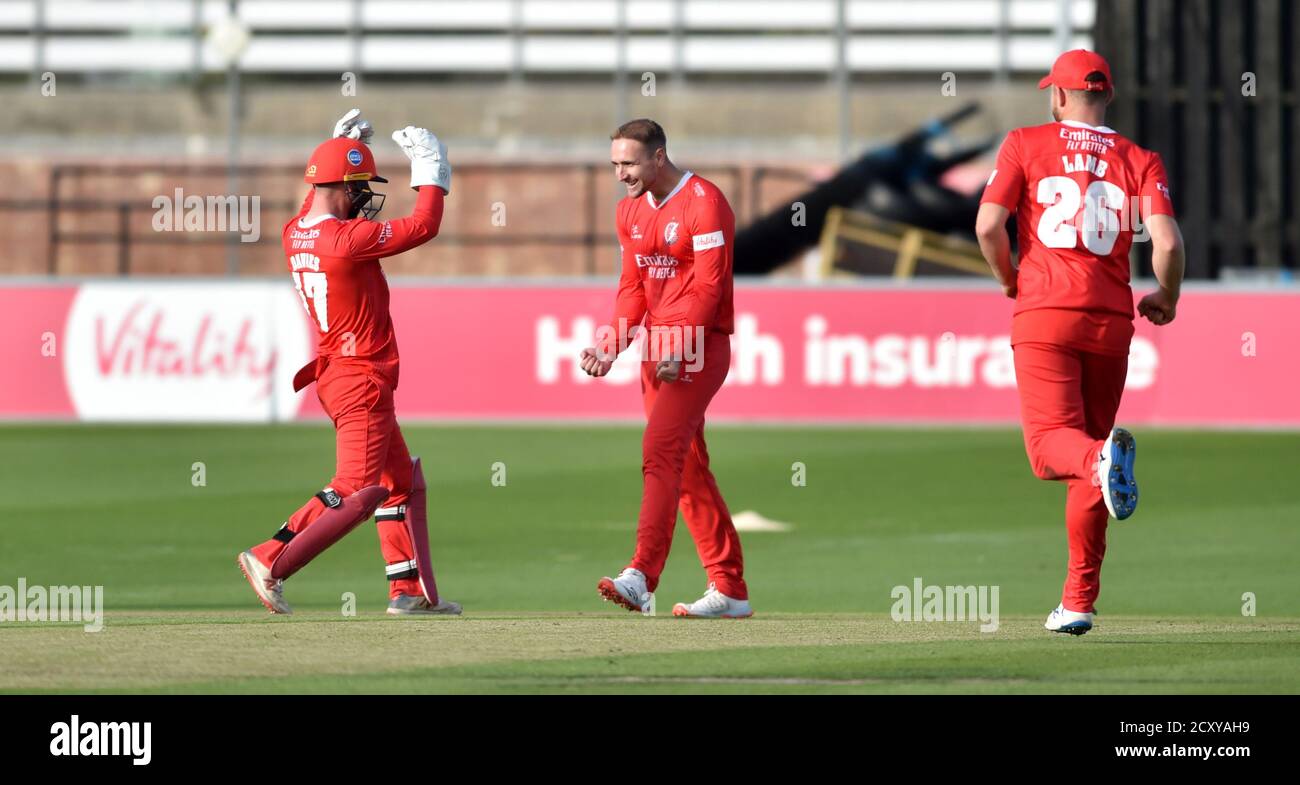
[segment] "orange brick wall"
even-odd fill
[[[615,262],[614,207],[622,188],[600,162],[591,175],[580,163],[537,168],[524,161],[488,163],[470,162],[457,166],[439,240],[384,263],[393,275],[530,276],[612,274]],[[172,197],[177,187],[187,195],[223,195],[231,192],[225,173],[164,172],[155,160],[116,161],[111,168],[82,173],[66,168],[78,162],[64,161],[58,189],[61,203],[94,202],[94,209],[60,209],[57,220],[61,238],[51,256],[51,161],[0,164],[0,178],[22,186],[9,191],[21,195],[0,200],[0,275],[45,275],[52,267],[56,275],[118,275],[121,205],[129,205],[129,271],[136,275],[225,275],[229,249],[222,235],[154,231],[154,200],[158,195]],[[277,274],[283,267],[279,231],[306,192],[295,161],[268,162],[240,179],[235,193],[261,197],[261,239],[256,243],[238,243],[239,269],[243,275]],[[803,167],[792,176],[764,179],[755,205],[750,190],[752,164],[699,169],[701,175],[714,179],[729,195],[741,226],[756,214],[787,202],[812,180],[812,166]],[[414,204],[402,160],[380,159],[380,169],[392,182],[375,188],[388,195],[382,216],[406,215]],[[594,234],[599,242],[594,255],[581,238],[591,229],[588,216],[595,216]],[[99,242],[76,242],[73,234],[109,235]],[[498,205],[504,205],[504,226],[493,226]]]

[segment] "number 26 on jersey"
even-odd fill
[[[1120,212],[1125,204],[1125,193],[1118,185],[1102,180],[1091,181],[1083,191],[1073,178],[1062,176],[1048,176],[1039,181],[1035,199],[1045,207],[1036,229],[1037,238],[1049,248],[1075,248],[1081,236],[1084,248],[1099,256],[1109,255],[1121,230]]]

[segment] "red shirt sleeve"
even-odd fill
[[[719,198],[695,199],[686,217],[687,227],[693,243],[692,296],[684,326],[702,328],[706,331],[716,326],[718,309],[725,287],[729,284],[732,273],[730,251],[734,243],[734,218],[727,203]]]
[[[1150,215],[1175,215],[1168,186],[1168,179],[1160,154],[1152,152],[1149,156],[1147,166],[1144,172],[1140,189],[1139,208],[1144,218]]]
[[[616,228],[620,249],[621,270],[616,299],[614,316],[609,326],[613,331],[598,343],[602,353],[614,355],[631,343],[633,329],[641,324],[647,311],[647,303],[640,272],[633,257],[627,250],[631,245],[626,228],[625,207],[620,205],[617,215]],[[620,337],[620,324],[628,331],[625,337]]]
[[[1021,158],[1019,130],[1012,130],[1005,138],[999,150],[995,167],[988,180],[981,199],[981,204],[989,202],[999,204],[1014,213],[1017,209],[1024,189],[1025,179]]]
[[[419,187],[416,206],[410,216],[389,221],[351,220],[341,239],[345,245],[349,257],[359,260],[378,259],[393,256],[423,244],[437,235],[444,210],[444,192],[437,186],[428,185]]]

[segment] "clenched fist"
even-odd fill
[[[1138,313],[1157,326],[1167,325],[1173,321],[1176,315],[1176,308],[1177,296],[1162,288],[1142,297],[1137,307]]]
[[[580,357],[580,365],[582,369],[591,376],[599,378],[605,376],[609,371],[612,366],[612,360],[602,359],[594,347],[589,347],[582,350]]]

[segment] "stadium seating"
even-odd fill
[[[844,63],[853,72],[916,72],[940,70],[1037,71],[1049,65],[1059,48],[1087,44],[1094,11],[1092,0],[1073,2],[1063,25],[1057,0],[917,0],[905,3],[855,0],[829,0],[478,0],[240,0],[237,15],[251,36],[239,62],[244,71],[255,73],[335,73],[352,69],[372,73],[598,73],[618,70],[664,69],[689,73],[816,73],[834,70],[840,59],[839,16],[844,13]],[[226,66],[216,48],[204,44],[204,35],[227,15],[227,0],[19,0],[7,3],[0,19],[0,73],[52,70],[58,72],[150,71],[179,73],[220,70]]]

